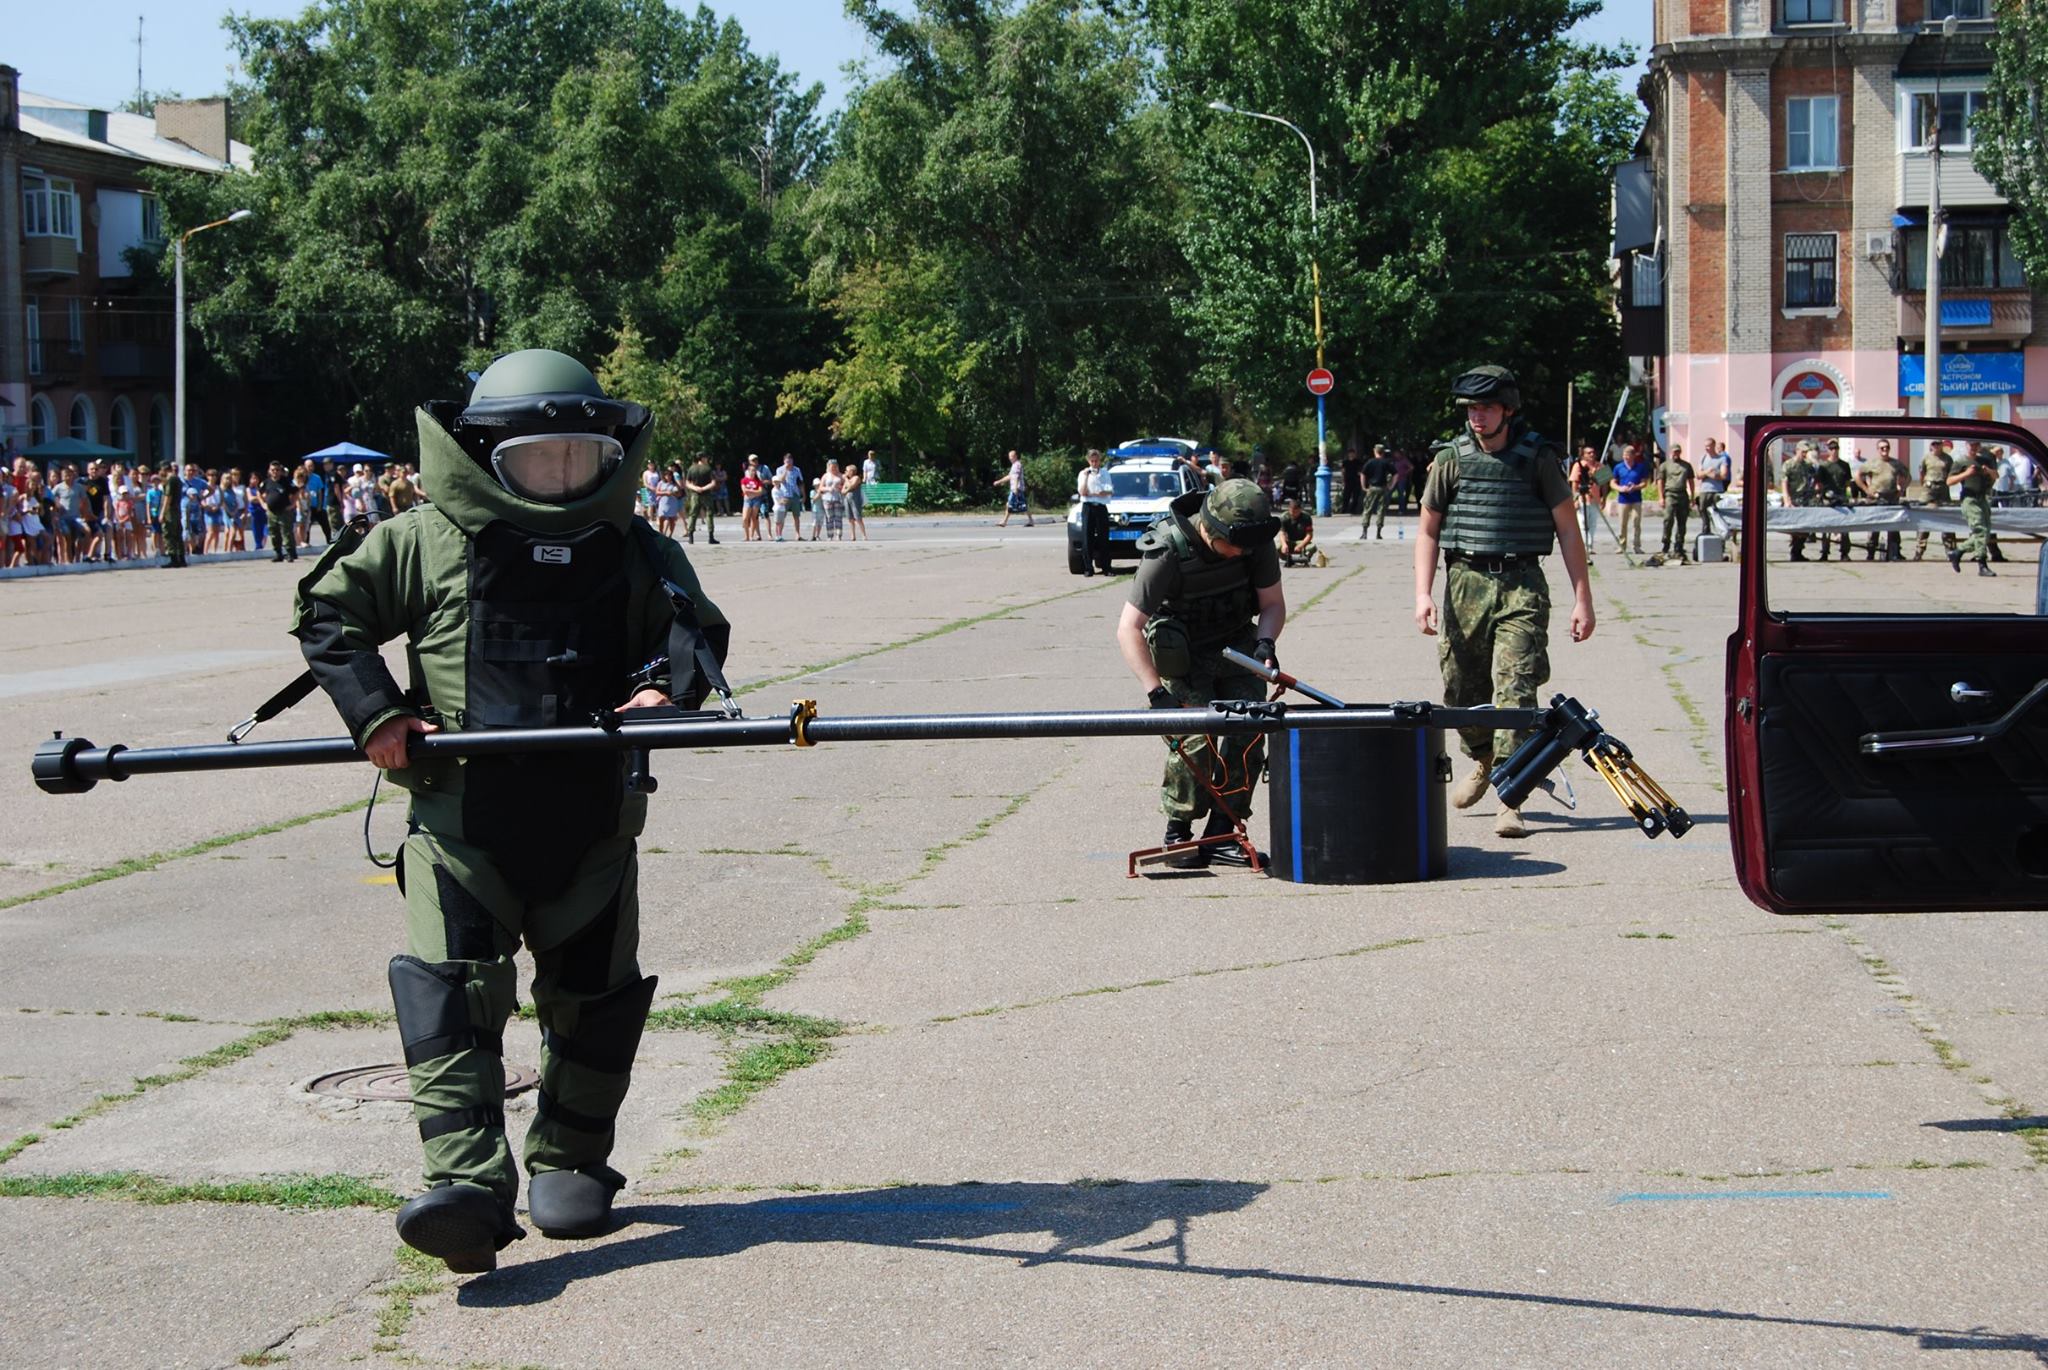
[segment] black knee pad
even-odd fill
[[[489,963],[454,961],[433,964],[408,955],[399,955],[390,961],[388,977],[408,1067],[472,1048],[502,1056],[501,1024],[513,1006],[514,975],[510,962]]]
[[[543,1036],[551,1055],[591,1070],[613,1074],[624,1074],[630,1072],[658,982],[658,977],[650,976],[628,983],[580,1006],[573,1035],[547,1029]]]

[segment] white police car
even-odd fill
[[[1191,440],[1167,437],[1129,441],[1108,452],[1103,466],[1111,494],[1103,503],[1107,516],[1107,557],[1133,559],[1138,556],[1136,545],[1153,523],[1166,514],[1172,499],[1198,487],[1199,479],[1186,463],[1197,456],[1198,446]],[[1069,572],[1083,576],[1091,570],[1086,526],[1087,504],[1076,497],[1071,505],[1067,525]]]

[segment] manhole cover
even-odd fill
[[[407,1071],[405,1065],[393,1063],[353,1068],[329,1073],[316,1078],[306,1086],[309,1093],[357,1100],[407,1102],[410,1097]],[[506,1079],[506,1095],[509,1097],[536,1087],[539,1081],[538,1073],[529,1067],[508,1064],[504,1067]]]

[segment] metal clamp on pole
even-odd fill
[[[793,702],[790,716],[792,745],[799,747],[808,747],[816,745],[808,736],[808,724],[817,717],[817,702],[813,699],[801,699]]]

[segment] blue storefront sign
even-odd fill
[[[1941,357],[1941,391],[1944,396],[2019,394],[2024,390],[2024,356],[2016,352],[1944,352]],[[1902,396],[1925,396],[1925,354],[1907,353],[1899,357],[1899,391]]]

